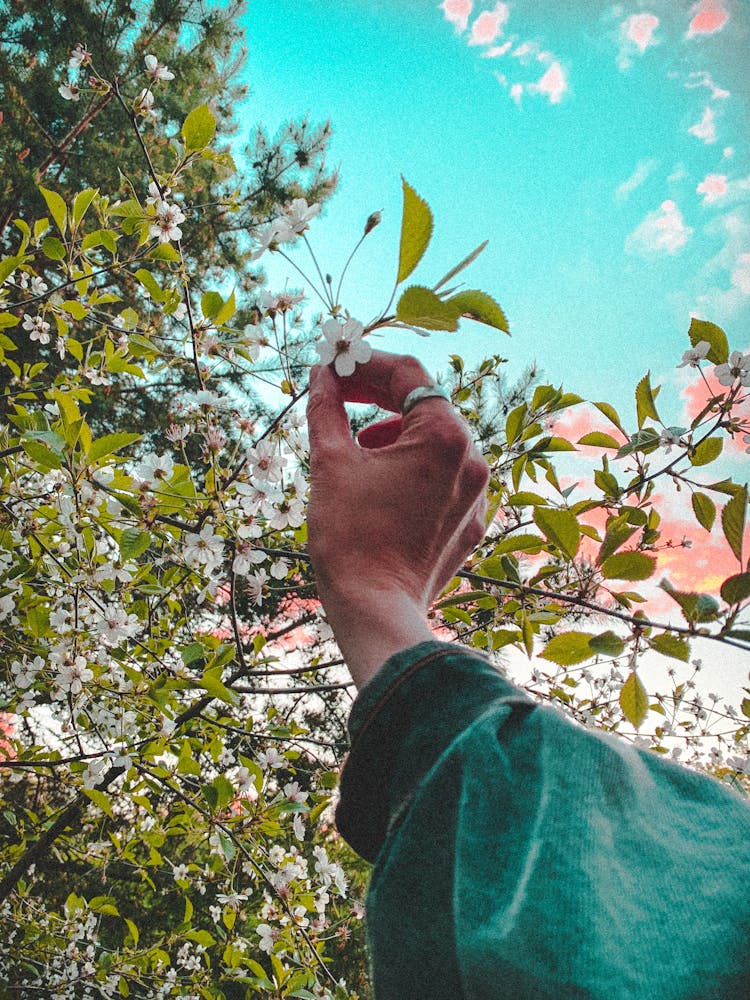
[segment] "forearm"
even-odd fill
[[[334,635],[357,688],[361,689],[378,671],[389,657],[404,649],[435,637],[428,624],[425,613],[410,597],[398,591],[392,592],[364,591],[353,587],[348,593],[335,595],[322,593],[321,599]]]

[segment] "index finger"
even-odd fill
[[[335,376],[345,401],[375,404],[396,413],[400,413],[404,399],[409,392],[419,386],[434,384],[434,381],[419,361],[415,357],[374,350],[368,362],[357,365],[353,374],[349,376]]]

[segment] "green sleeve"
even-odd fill
[[[750,997],[750,810],[746,800],[716,781],[569,721],[553,708],[541,707],[507,681],[485,658],[459,646],[435,641],[419,644],[392,657],[357,697],[350,720],[352,747],[341,777],[337,822],[340,832],[361,855],[374,863],[365,914],[375,1000],[594,1000],[743,1000]]]

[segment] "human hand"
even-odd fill
[[[420,401],[407,415],[390,418],[360,431],[357,444],[352,438],[344,401],[374,403],[398,414],[409,390],[433,382],[417,359],[376,351],[349,377],[338,377],[330,367],[315,366],[311,371],[308,417],[310,440],[311,488],[308,512],[308,548],[324,607],[345,604],[365,604],[381,595],[402,598],[424,613],[484,536],[489,467],[472,440],[469,426],[445,399],[437,397]]]

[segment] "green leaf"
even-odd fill
[[[179,651],[183,662],[186,666],[195,661],[204,658],[205,654],[205,649],[202,643],[198,642],[193,642]]]
[[[738,560],[742,561],[742,549],[748,494],[747,486],[742,491],[737,493],[728,502],[722,510],[721,521],[724,534],[733,552]]]
[[[619,656],[625,648],[625,644],[621,637],[609,629],[603,633],[591,637],[589,644],[592,650],[598,654],[610,656]]]
[[[67,210],[66,205],[62,197],[55,192],[40,186],[39,190],[46,202],[50,212],[61,234],[65,235],[67,224]]]
[[[216,668],[212,670],[204,672],[203,676],[197,682],[210,696],[230,705],[236,704],[238,698],[237,694],[225,686],[221,680],[221,668]]]
[[[89,449],[87,458],[89,463],[95,463],[100,459],[116,452],[141,439],[141,435],[134,433],[115,433],[106,435],[93,441]]]
[[[113,818],[112,808],[109,796],[100,790],[84,788],[82,790],[87,797],[98,807],[102,810],[111,818]]]
[[[635,394],[637,413],[638,426],[640,429],[647,418],[651,418],[658,421],[659,419],[655,404],[655,393],[650,384],[650,373],[647,373],[638,383]]]
[[[402,177],[403,193],[403,209],[400,244],[397,283],[404,281],[413,271],[423,256],[429,243],[433,227],[432,214],[427,204]]]
[[[551,542],[565,555],[570,559],[575,558],[580,542],[580,529],[576,517],[568,510],[536,506],[534,513],[534,520],[547,538]]]
[[[431,290],[423,286],[413,285],[406,289],[399,299],[396,310],[396,317],[399,321],[426,329],[455,331],[458,327],[458,320],[459,314],[453,306],[443,301]]]
[[[598,401],[592,404],[602,413],[620,430],[624,433],[619,416],[615,408],[610,403]]]
[[[690,649],[689,644],[686,640],[674,635],[670,633],[665,633],[652,637],[648,642],[649,646],[653,649],[665,655],[679,660],[684,662],[688,662],[690,655]]]
[[[750,597],[750,573],[741,573],[732,576],[726,579],[721,586],[720,592],[723,600],[730,605],[737,604],[749,597]]]
[[[506,419],[505,428],[506,441],[508,445],[513,444],[521,434],[523,423],[528,411],[527,404],[523,403],[511,410]]]
[[[578,444],[582,445],[605,448],[611,448],[617,450],[621,447],[621,442],[619,442],[610,435],[603,432],[595,431],[586,434],[578,440]]]
[[[117,250],[116,241],[116,234],[111,230],[98,229],[86,235],[82,241],[81,248],[84,253],[99,246],[103,246],[114,256]]]
[[[11,275],[22,262],[23,260],[23,256],[10,256],[12,257],[7,257],[0,261],[0,286]]]
[[[215,315],[211,317],[215,326],[220,326],[228,322],[234,315],[236,311],[236,301],[234,289],[227,300],[222,302],[222,306]]]
[[[529,534],[521,534],[517,535],[512,535],[503,539],[495,545],[492,555],[497,556],[510,552],[522,551],[536,554],[541,551],[544,545],[544,540],[538,536]]]
[[[20,321],[20,318],[8,312],[0,312],[0,330],[18,325]],[[14,349],[15,345],[8,338],[4,338],[3,345],[4,349],[7,350]]]
[[[721,454],[723,446],[723,440],[718,437],[703,439],[690,453],[690,461],[693,466],[702,466],[708,464],[716,459]]]
[[[127,918],[123,918],[128,928],[129,933],[132,939],[134,948],[137,947],[139,939],[139,931],[137,926],[131,919]]]
[[[714,503],[706,494],[697,491],[692,494],[691,501],[693,510],[700,525],[710,532],[714,523],[716,514],[716,508]]]
[[[606,560],[633,535],[637,528],[628,522],[627,515],[621,515],[611,520],[607,525],[605,536],[597,556],[597,564],[601,565]]]
[[[679,591],[670,584],[668,580],[662,580],[659,585],[667,594],[680,605],[685,619],[689,622],[701,623],[714,621],[719,616],[719,603],[709,595]]]
[[[464,316],[509,334],[507,318],[499,305],[490,295],[478,290],[467,290],[458,293],[445,301],[458,310],[459,315]]]
[[[151,539],[150,533],[146,531],[141,531],[137,528],[132,527],[124,530],[120,538],[120,550],[122,559],[126,561],[137,557],[148,549]]]
[[[98,194],[98,189],[87,188],[77,194],[74,199],[73,206],[73,221],[75,227],[79,224],[89,207],[91,203]]]
[[[144,268],[140,268],[135,272],[135,276],[146,289],[152,299],[158,302],[164,302],[166,295],[153,276],[152,273]]]
[[[624,683],[619,696],[619,703],[625,717],[636,729],[640,728],[648,713],[648,693],[637,674],[634,670]]]
[[[433,291],[437,291],[454,277],[468,266],[481,254],[488,244],[488,240],[485,240],[457,265],[450,270],[433,288]]]
[[[224,301],[221,295],[214,291],[209,291],[204,293],[201,299],[201,311],[205,319],[212,320],[220,311],[224,305]]]
[[[66,255],[66,251],[62,242],[57,237],[49,236],[42,241],[41,247],[42,251],[47,258],[51,260],[63,260]]]
[[[207,147],[213,139],[216,129],[216,119],[206,104],[202,105],[189,113],[182,126],[181,132],[185,145],[186,153],[198,151]]]
[[[711,346],[706,359],[716,364],[723,364],[728,361],[729,353],[728,339],[724,331],[716,324],[693,317],[690,324],[689,333],[690,343],[694,347],[701,341],[707,341]]]
[[[61,468],[62,463],[60,457],[53,451],[40,441],[29,439],[22,442],[22,446],[26,454],[43,470],[57,469]]]
[[[548,643],[540,654],[541,658],[549,660],[561,666],[570,666],[592,658],[596,654],[591,645],[592,634],[583,632],[571,631],[554,636]]]
[[[613,555],[604,560],[601,566],[602,572],[605,579],[615,579],[633,581],[648,579],[654,572],[656,568],[656,557],[633,551]]]
[[[183,774],[200,775],[200,764],[194,759],[192,750],[189,739],[184,739],[182,743],[177,765],[178,773]]]

